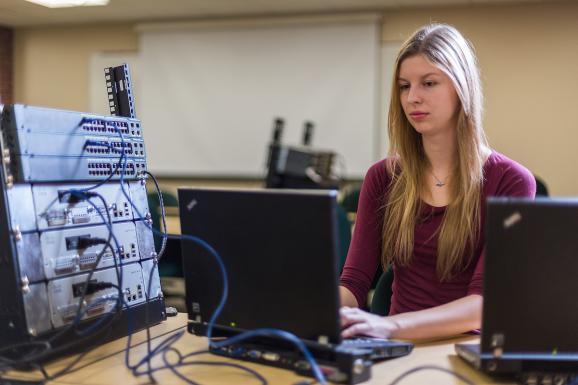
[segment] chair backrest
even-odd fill
[[[346,211],[352,213],[356,213],[357,211],[358,204],[361,186],[359,184],[354,186],[350,186],[344,190],[342,198],[340,203]]]
[[[160,259],[158,268],[160,276],[183,277],[182,266],[182,260],[180,246],[180,241],[171,239],[168,238],[164,256]],[[160,202],[157,192],[147,194],[147,198],[154,229],[160,229]],[[178,198],[170,192],[162,191],[162,196],[164,207],[178,207]],[[162,237],[154,233],[155,250],[159,251],[162,244]]]
[[[337,208],[339,240],[339,272],[341,272],[345,263],[349,247],[351,240],[351,223],[348,218],[345,209],[340,205],[336,205]]]
[[[389,314],[390,307],[392,294],[393,294],[392,287],[394,276],[392,267],[389,267],[381,276],[378,281],[374,291],[370,306],[370,311],[373,313],[384,316]]]
[[[540,177],[536,176],[534,176],[536,181],[536,196],[541,196],[548,197],[549,193],[547,187],[545,183]]]

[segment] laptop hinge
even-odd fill
[[[322,345],[329,345],[329,340],[328,336],[324,335],[319,335],[317,339],[317,342]]]
[[[505,338],[504,334],[500,333],[494,333],[491,338],[491,342],[492,354],[494,358],[498,358],[502,357],[503,353],[503,349]]]

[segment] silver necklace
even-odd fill
[[[436,181],[435,186],[440,188],[446,185],[449,175],[445,177],[443,181],[438,178],[437,177],[433,172],[434,171],[430,171],[430,172]]]

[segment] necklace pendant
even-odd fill
[[[436,182],[435,186],[436,184],[436,186],[441,188],[441,187],[445,186],[445,183],[441,182]]]

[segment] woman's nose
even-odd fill
[[[408,91],[408,102],[411,103],[421,103],[422,99],[422,96],[420,92],[419,87],[411,87]]]

